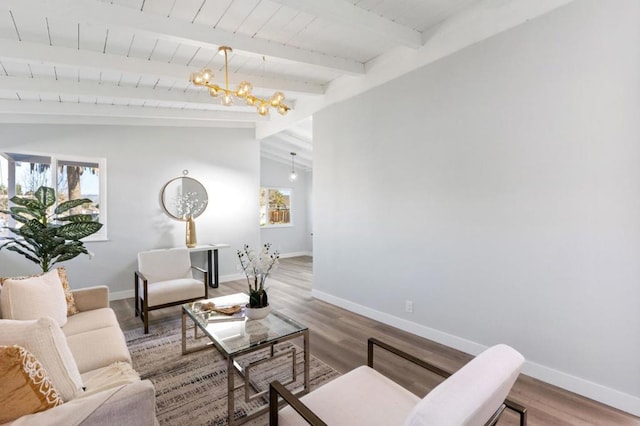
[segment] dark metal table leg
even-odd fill
[[[212,250],[207,250],[207,262],[208,282],[208,286],[212,288],[216,288],[214,287],[212,279],[213,279],[212,275]]]
[[[218,258],[218,249],[214,249],[213,252],[213,262],[214,272],[213,276],[214,281],[213,288],[218,288],[219,284],[219,279]],[[211,257],[211,251],[209,251],[209,257]]]

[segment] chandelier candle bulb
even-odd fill
[[[233,104],[233,99],[231,95],[229,94],[225,94],[222,98],[221,102],[222,102],[223,105],[228,106],[229,106]]]
[[[264,116],[268,115],[269,111],[269,107],[267,103],[264,101],[263,100],[257,108],[258,113],[262,116]]]

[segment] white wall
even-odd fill
[[[266,187],[289,188],[293,189],[292,204],[292,226],[280,227],[265,227],[261,229],[262,243],[270,243],[284,256],[307,255],[311,254],[311,240],[308,220],[310,203],[309,193],[311,182],[311,174],[297,168],[298,179],[292,183],[288,179],[291,172],[291,166],[265,158],[261,158],[261,185]]]
[[[640,3],[634,0],[583,0],[569,5],[314,115],[314,295],[472,353],[502,341],[515,347],[527,357],[526,373],[640,415],[640,149]],[[414,301],[414,313],[405,313],[405,299]]]
[[[189,169],[189,176],[201,181],[208,191],[209,201],[207,209],[196,221],[198,243],[228,243],[232,248],[219,250],[220,277],[237,275],[235,250],[245,244],[260,245],[260,233],[258,224],[257,197],[259,185],[259,145],[251,129],[218,129],[129,127],[123,126],[10,125],[3,123],[0,127],[0,151],[17,152],[36,152],[103,157],[107,158],[108,224],[109,241],[86,243],[87,249],[95,253],[93,260],[85,255],[64,263],[68,270],[72,288],[80,288],[95,284],[107,284],[112,293],[133,292],[133,272],[136,267],[136,253],[143,250],[184,245],[185,224],[168,218],[162,211],[159,202],[159,191],[167,181],[182,174],[183,169]],[[11,276],[39,271],[37,266],[17,254],[2,250],[0,254],[0,276]],[[195,263],[204,264],[204,253],[192,254]]]

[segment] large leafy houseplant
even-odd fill
[[[43,186],[36,190],[33,198],[13,196],[10,200],[15,206],[1,212],[9,215],[22,226],[7,227],[17,237],[7,237],[4,241],[0,240],[0,251],[4,248],[22,255],[40,266],[43,272],[47,272],[54,264],[72,259],[81,254],[89,254],[81,240],[86,237],[100,230],[103,225],[93,219],[90,214],[74,214],[69,210],[93,201],[87,198],[70,200],[60,203],[50,215],[49,210],[55,204],[56,198],[55,189]]]
[[[245,244],[242,250],[238,250],[237,253],[241,266],[246,276],[249,289],[249,308],[262,308],[268,306],[268,299],[265,287],[266,280],[270,273],[278,264],[279,255],[278,251],[270,252],[271,245],[268,243],[263,245],[262,250],[257,253]]]

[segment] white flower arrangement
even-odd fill
[[[268,306],[267,295],[265,289],[265,282],[271,271],[276,268],[279,262],[279,251],[270,252],[271,245],[267,242],[259,253],[250,249],[249,245],[245,244],[242,250],[238,250],[237,253],[241,266],[246,276],[249,288],[250,304],[250,308],[256,308]]]
[[[205,203],[198,198],[198,194],[195,192],[187,192],[176,198],[176,203],[175,203],[178,216],[186,218],[196,216],[204,210]]]

